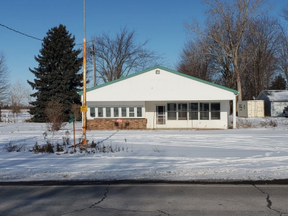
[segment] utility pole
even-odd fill
[[[95,46],[95,41],[93,37],[92,44],[93,42],[92,48],[93,46],[93,52],[92,50],[93,54],[93,82],[94,86],[93,84],[94,88],[96,85],[96,62],[95,57],[96,53]]]
[[[84,31],[83,48],[83,99],[82,110],[81,110],[83,114],[82,120],[83,120],[82,124],[83,134],[83,138],[82,145],[87,145],[86,135],[87,121],[87,115],[86,96],[86,4],[85,0],[84,1]]]

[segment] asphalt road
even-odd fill
[[[38,215],[72,216],[79,215],[84,216],[88,215],[115,216],[178,216],[199,215],[244,216],[251,215],[256,216],[288,216],[288,185],[259,185],[247,184],[243,185],[227,184],[209,184],[205,185],[197,184],[144,184],[77,185],[0,185],[0,216]]]

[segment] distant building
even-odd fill
[[[236,110],[236,98],[238,91],[174,71],[160,66],[156,66],[120,79],[87,89],[87,104],[88,108],[87,119],[87,129],[173,129],[225,129],[229,128],[229,105],[231,100],[232,102],[234,111]],[[233,128],[236,128],[236,115],[235,111],[233,115]]]
[[[265,116],[279,117],[284,115],[283,114],[284,107],[288,106],[288,90],[263,90],[263,92],[262,90],[257,98],[257,100],[264,100],[265,108]]]

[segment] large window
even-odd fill
[[[176,120],[177,118],[176,112],[177,113],[176,107],[176,103],[168,103],[167,108],[168,106],[168,111],[167,109],[168,115],[168,120]]]
[[[127,115],[127,111],[126,107],[121,107],[121,115],[122,117],[126,117]]]
[[[198,103],[189,103],[189,120],[198,120]]]
[[[98,107],[98,117],[103,117],[103,107]]]
[[[90,115],[91,117],[95,117],[95,107],[90,107]]]
[[[187,120],[187,103],[179,103],[178,106],[178,120]]]
[[[215,120],[220,119],[220,103],[211,103],[211,120]]]
[[[113,111],[114,109],[114,117],[119,117],[119,111],[118,107],[114,107]]]
[[[200,120],[209,120],[209,103],[200,103]]]

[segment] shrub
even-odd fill
[[[9,144],[5,145],[4,148],[7,152],[14,152],[14,151],[18,152],[25,151],[25,148],[26,144],[14,145],[13,146],[12,142],[9,142]]]
[[[63,152],[64,150],[62,145],[61,147],[61,145],[57,143],[56,150],[58,152]]]
[[[37,141],[36,143],[33,147],[32,151],[37,154],[40,153],[54,153],[54,145],[48,142],[44,145],[42,146],[38,145]]]
[[[273,127],[277,127],[278,124],[277,123],[275,120],[270,120],[269,125],[269,126]]]
[[[237,128],[242,128],[240,127],[245,128],[249,128],[256,127],[251,123],[253,122],[249,122],[251,121],[245,119],[245,120],[238,119],[238,121],[236,123]]]
[[[65,115],[63,111],[63,103],[62,105],[59,101],[53,100],[51,101],[49,101],[45,110],[45,114],[46,114],[48,120],[47,127],[48,131],[52,131],[52,132],[60,130],[62,127],[66,125],[65,119]]]
[[[260,125],[262,126],[260,127],[267,127],[267,122],[265,121],[261,121]]]

